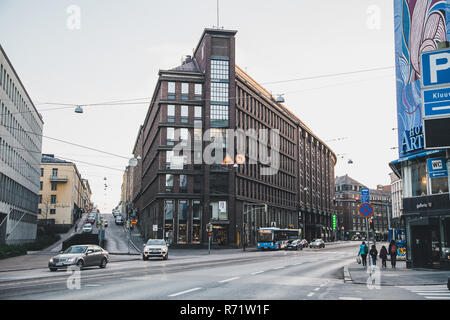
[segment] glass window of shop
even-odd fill
[[[423,196],[427,195],[427,184],[426,165],[426,161],[421,161],[423,162],[418,162],[402,167],[402,173],[404,186],[404,197],[412,197]]]
[[[168,243],[172,243],[173,239],[173,221],[174,205],[174,201],[172,200],[166,200],[165,202],[164,215],[164,236],[166,240]]]
[[[187,243],[187,219],[188,205],[188,201],[186,200],[179,200],[178,203],[178,243]]]
[[[442,241],[442,252],[441,250],[442,255],[442,259],[445,261],[450,261],[450,218],[448,217],[444,217],[446,218],[441,218],[441,222],[440,226],[441,228],[441,232],[443,236]]]
[[[227,203],[227,201],[216,201],[214,202],[210,202],[210,206],[212,217],[211,215],[212,220],[219,220],[224,221],[228,220]]]
[[[201,201],[199,200],[195,200],[193,201],[192,222],[192,241],[190,241],[194,244],[199,244],[201,241],[201,224],[202,208]]]
[[[227,245],[228,243],[228,225],[213,225],[212,242],[213,244],[222,245]]]
[[[430,178],[431,184],[431,190],[432,194],[438,194],[447,193],[449,192],[448,185],[448,177],[437,177],[433,178]]]

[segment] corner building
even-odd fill
[[[192,57],[186,55],[181,66],[168,70],[159,70],[159,77],[147,114],[135,144],[141,146],[142,158],[139,162],[141,179],[135,179],[134,207],[138,209],[138,219],[144,238],[164,238],[176,245],[205,246],[208,242],[207,223],[213,225],[212,244],[218,246],[241,247],[244,239],[250,245],[256,245],[256,234],[258,227],[300,228],[300,237],[310,239],[314,238],[333,239],[332,226],[335,154],[299,119],[267,91],[235,64],[235,35],[237,31],[217,29],[205,29]],[[245,162],[234,166],[221,163],[207,164],[202,157],[212,142],[223,146],[223,155],[226,160],[226,148],[235,140],[227,134],[227,130],[274,129],[279,131],[279,143],[269,142],[270,149],[279,149],[279,167],[275,174],[263,175],[260,163],[251,165],[249,159],[252,149],[249,144],[240,155],[245,155]],[[189,151],[184,150],[177,157],[173,149],[179,145],[191,147]],[[236,152],[228,159],[234,164]]]

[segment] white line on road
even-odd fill
[[[223,280],[217,282],[222,283],[223,283],[235,280],[241,278],[239,277],[234,277],[232,278],[227,279]]]
[[[254,275],[263,273],[265,271],[259,271],[251,273],[251,275]]]
[[[284,266],[279,267],[273,268],[273,270],[276,270],[281,269],[286,267]]]
[[[312,292],[310,293],[306,296],[310,297],[314,295],[314,293]]]
[[[320,290],[320,288],[315,288],[314,291],[316,291]]]
[[[196,288],[191,289],[176,293],[169,295],[169,297],[173,297],[187,293],[199,290],[202,288],[198,287]]]
[[[427,296],[424,298],[431,299],[439,299],[446,300],[450,300],[450,297],[434,296]]]
[[[340,300],[362,300],[362,298],[358,297],[339,297]]]

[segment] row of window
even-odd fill
[[[38,196],[34,193],[21,185],[12,179],[0,172],[0,201],[5,202],[11,205],[33,212],[37,212]]]
[[[56,214],[56,209],[52,208],[54,209],[49,209],[48,212],[49,214],[54,215]],[[42,209],[38,209],[38,214],[40,215],[44,214],[42,212]]]
[[[37,223],[37,216],[32,214],[26,213],[20,210],[14,209],[10,212],[9,219],[15,221],[19,221],[22,223],[38,224]]]
[[[11,77],[1,63],[0,68],[0,85],[17,108],[19,112],[28,124],[33,132],[41,133],[41,129],[38,123],[33,115],[34,114],[28,106],[28,105],[23,98]]]
[[[39,195],[39,204],[43,204],[41,203],[48,204],[56,204],[57,202],[57,200],[56,195],[50,195],[50,198],[46,199],[43,200],[43,199],[42,195]]]
[[[176,100],[177,86],[181,86],[178,89],[181,94],[181,100],[190,100],[190,97],[192,93],[193,93],[193,96],[194,100],[201,100],[202,98],[202,84],[200,83],[194,83],[193,86],[194,91],[190,93],[190,83],[186,83],[168,82],[168,99],[172,100]]]
[[[0,136],[0,159],[24,177],[32,176],[31,172],[34,172],[37,176],[38,172],[38,169],[29,164],[20,154],[3,139]],[[32,179],[28,179],[33,183],[34,183]]]
[[[52,175],[53,177],[57,177],[58,175],[58,168],[52,168]],[[41,167],[40,170],[40,176],[43,177],[44,175],[44,168]]]
[[[292,207],[297,207],[296,199],[296,195],[291,192],[285,191],[272,186],[259,183],[251,180],[238,178],[236,182],[236,191],[238,195],[249,198],[253,199],[257,199],[263,201],[267,201],[277,205]]]
[[[170,122],[175,122],[175,119],[178,114],[182,123],[189,123],[189,118],[190,110],[194,110],[193,118],[196,120],[201,120],[202,118],[202,107],[200,106],[196,106],[192,107],[187,105],[167,105],[167,121]]]
[[[175,215],[175,200],[165,200],[164,205],[164,238],[170,243],[174,242],[174,224],[178,227],[176,231],[176,242],[180,244],[190,243],[197,244],[201,243],[201,232],[202,206],[200,200],[192,200],[192,207],[190,206],[191,200],[178,200],[177,205],[178,209]]]
[[[165,191],[168,192],[184,193],[188,192],[188,185],[193,186],[192,191],[195,193],[200,193],[202,184],[200,175],[185,175],[165,174]],[[174,188],[174,186],[178,186],[178,188]]]
[[[23,128],[19,123],[16,118],[13,114],[4,103],[0,101],[1,108],[0,119],[0,124],[5,127],[10,134],[19,141],[26,151],[30,152],[32,158],[36,159],[36,162],[40,162],[40,150],[33,139],[31,137]]]
[[[51,182],[51,189],[52,191],[56,191],[57,189],[57,182]],[[43,181],[40,181],[40,189],[42,192],[43,188]]]

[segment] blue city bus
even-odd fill
[[[257,235],[257,250],[271,249],[275,250],[284,249],[287,244],[288,240],[294,240],[299,238],[299,229],[282,229],[271,227],[265,228],[259,228]]]

